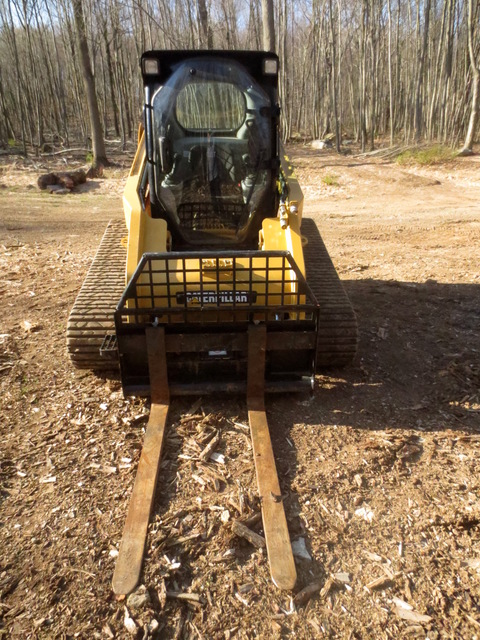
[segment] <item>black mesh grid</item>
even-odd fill
[[[180,204],[178,208],[177,214],[179,218],[180,225],[187,230],[224,229],[237,229],[240,220],[243,214],[246,209],[244,204],[220,200],[215,202],[185,203]]]
[[[134,326],[181,323],[189,325],[256,322],[298,324],[317,325],[317,303],[298,267],[289,253],[278,251],[245,251],[241,252],[175,252],[160,254],[144,254],[119,303],[116,314],[118,329],[123,325]]]

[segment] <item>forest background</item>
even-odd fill
[[[143,101],[139,57],[144,50],[181,48],[276,49],[281,61],[280,95],[283,112],[283,139],[316,139],[331,135],[339,150],[345,140],[357,141],[364,152],[379,143],[417,143],[434,140],[470,152],[478,130],[480,70],[480,0],[271,0],[54,0],[0,0],[0,148],[21,146],[24,153],[49,152],[80,143],[88,149],[92,147],[92,109],[102,136],[121,140],[123,146],[136,137]],[[94,157],[103,153],[94,147]]]

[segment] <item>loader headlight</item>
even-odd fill
[[[278,73],[278,60],[275,58],[264,58],[263,61],[263,71],[264,75],[277,75]]]
[[[154,58],[143,58],[143,73],[146,75],[160,75],[160,63],[158,59]]]

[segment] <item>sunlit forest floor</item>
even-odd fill
[[[116,600],[111,589],[111,579],[148,413],[148,404],[140,399],[123,399],[119,380],[74,370],[65,354],[66,319],[108,220],[122,218],[121,193],[132,155],[110,152],[117,164],[68,195],[41,193],[35,184],[39,173],[85,165],[81,154],[24,161],[10,155],[0,158],[0,516],[0,636],[19,638],[297,638],[469,638],[480,637],[480,336],[478,324],[480,313],[480,163],[477,155],[433,166],[399,165],[378,157],[337,154],[300,145],[288,148],[305,195],[304,215],[315,220],[357,312],[360,330],[359,352],[353,366],[319,375],[314,396],[268,398],[267,411],[290,531],[297,553],[298,584],[293,593],[281,593],[271,583],[266,555],[232,532],[232,520],[256,513],[258,503],[244,398],[202,398],[187,417],[195,399],[173,400],[168,437],[146,551],[142,588],[134,599]],[[217,451],[225,456],[224,463],[196,464],[194,453],[213,429],[222,435]]]

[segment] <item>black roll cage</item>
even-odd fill
[[[152,50],[142,54],[141,63],[145,101],[144,105],[146,165],[152,217],[166,219],[175,246],[181,250],[200,244],[203,248],[233,245],[245,248],[253,248],[257,246],[259,233],[264,218],[276,216],[279,198],[277,185],[280,169],[278,124],[280,111],[278,103],[278,73],[265,73],[265,60],[276,60],[278,70],[278,57],[272,52],[215,50],[204,51],[192,50]],[[240,64],[251,77],[266,92],[270,104],[269,113],[261,114],[269,119],[271,134],[271,143],[270,158],[266,161],[271,172],[270,187],[263,196],[249,222],[238,230],[235,236],[219,236],[209,233],[195,232],[195,238],[187,237],[180,224],[163,205],[157,191],[155,175],[155,140],[152,101],[156,92],[170,77],[181,64],[189,59],[200,59],[226,61],[230,60]],[[158,60],[158,73],[146,72],[144,60]]]

